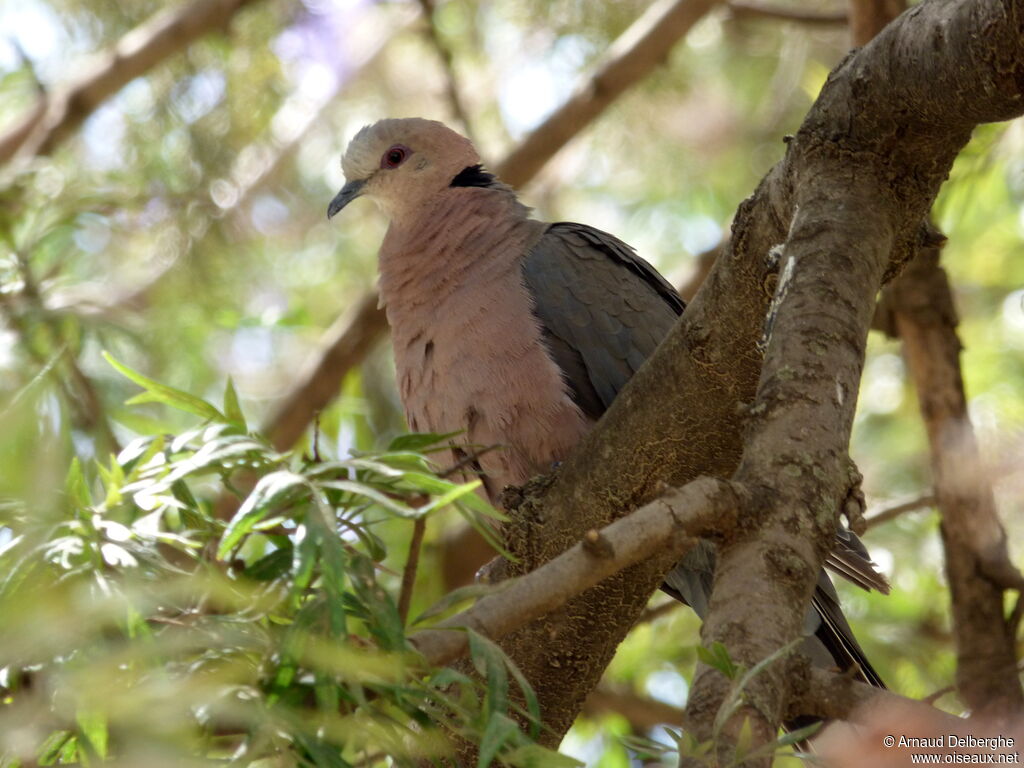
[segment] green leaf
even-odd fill
[[[407,451],[400,452],[390,452],[383,454],[376,455],[374,460],[384,463],[400,472],[416,471],[428,473],[432,471],[432,466],[428,459],[422,455],[418,453]]]
[[[635,756],[638,760],[647,760],[654,759],[675,751],[673,747],[647,737],[635,734],[628,734],[623,736],[619,737],[619,741],[629,749],[637,753]]]
[[[740,707],[743,701],[743,694],[746,688],[753,679],[775,661],[791,652],[804,640],[799,636],[781,647],[761,660],[736,680],[736,673],[729,677],[734,680],[729,692],[719,709],[713,725],[713,734],[716,741],[719,733],[726,722]],[[730,664],[737,673],[739,669],[729,659]],[[728,658],[723,645],[720,651]],[[719,642],[714,646],[721,646]]]
[[[315,507],[306,515],[311,530],[315,530],[320,542],[322,582],[326,597],[331,636],[344,636],[348,633],[345,612],[345,589],[348,558],[339,538],[335,533],[333,524],[334,520],[333,512],[317,498]]]
[[[402,486],[413,489],[415,491],[432,495],[437,495],[447,493],[455,484],[451,482],[423,472],[415,471],[407,471],[402,474]]]
[[[449,592],[419,615],[412,621],[413,626],[429,619],[437,617],[455,607],[488,594],[500,591],[507,586],[507,582],[499,582],[494,584],[476,583],[457,588]]]
[[[115,506],[121,502],[122,498],[121,490],[125,484],[126,478],[122,466],[111,453],[108,469],[97,461],[96,466],[101,478],[105,492],[104,505],[108,508]],[[163,439],[157,438],[151,447],[162,445]],[[151,459],[151,454],[147,453]]]
[[[792,745],[806,740],[819,731],[824,725],[823,720],[798,729],[785,733],[776,740],[775,745],[780,748]]]
[[[726,648],[721,642],[714,642],[710,648],[703,646],[698,646],[696,650],[698,658],[701,662],[721,672],[731,680],[736,678],[739,672],[739,667],[732,661]]]
[[[432,500],[430,503],[419,508],[419,516],[425,516],[435,511],[443,508],[466,496],[468,494],[474,494],[477,488],[481,486],[481,480],[475,480],[470,482],[452,487],[446,492]]]
[[[80,712],[76,716],[80,731],[79,740],[84,742],[82,746],[87,748],[83,751],[91,752],[101,759],[106,759],[108,751],[108,731],[106,717],[96,712]]]
[[[497,536],[493,526],[479,518],[482,517],[466,507],[465,500],[476,499],[482,501],[474,494],[465,497],[454,507],[471,527],[478,532],[493,549],[504,558],[513,562],[517,562],[517,558],[503,546],[504,542]]]
[[[90,491],[80,461],[76,455],[72,460],[65,482],[65,492],[75,505],[81,508],[87,508],[91,506],[92,502]]]
[[[62,750],[69,741],[73,741],[73,735],[69,730],[52,731],[40,747],[37,760],[40,765],[53,765]]]
[[[194,455],[175,461],[170,472],[162,481],[167,485],[193,474],[218,470],[228,467],[234,468],[240,464],[265,464],[270,458],[265,445],[248,437],[235,435],[227,435],[206,443]]]
[[[294,555],[293,547],[282,547],[262,557],[245,570],[245,577],[260,581],[270,581],[283,575],[291,569]]]
[[[518,725],[507,716],[499,712],[491,714],[481,739],[478,757],[477,768],[488,768],[493,762],[501,748],[511,739],[518,734]]]
[[[247,431],[247,426],[245,418],[240,407],[238,397],[231,377],[229,376],[226,383],[223,406],[224,414],[229,421],[238,426],[244,431]]]
[[[364,470],[378,474],[384,477],[395,478],[403,477],[403,471],[384,462],[366,458],[352,458],[342,462],[333,462],[337,465],[346,469],[351,468],[358,470]]]
[[[448,433],[411,433],[395,437],[388,446],[387,451],[410,451],[421,452],[425,449],[435,446],[461,434],[461,430]]]
[[[319,739],[305,734],[300,731],[295,734],[296,740],[310,756],[317,768],[352,768],[350,763],[343,759],[336,748],[329,746]]]
[[[485,680],[486,691],[485,714],[489,717],[496,713],[505,713],[508,708],[508,678],[504,654],[493,642],[467,627],[470,656],[475,668]]]
[[[349,576],[359,603],[368,612],[370,620],[367,624],[367,628],[376,638],[381,648],[385,650],[404,650],[407,645],[404,625],[393,599],[376,581],[374,563],[367,557],[357,552],[351,552],[349,559]]]
[[[745,757],[750,753],[753,742],[753,732],[751,722],[749,717],[744,717],[735,741],[735,757],[738,762],[744,761]]]
[[[511,766],[526,768],[586,768],[583,763],[569,756],[544,747],[538,744],[527,743],[505,753],[502,757],[502,762]]]
[[[116,360],[107,352],[103,350],[102,355],[107,362],[124,376],[144,388],[146,392],[129,399],[126,404],[134,404],[152,402],[159,402],[179,410],[193,414],[209,420],[224,421],[225,417],[221,412],[208,402],[183,391],[160,383],[135,371]]]
[[[217,555],[218,559],[224,559],[244,536],[284,498],[299,489],[308,489],[307,479],[302,476],[286,470],[282,470],[263,477],[230,521],[222,538]]]
[[[414,513],[412,509],[372,487],[368,485],[354,481],[337,479],[339,480],[322,480],[317,483],[318,487],[342,491],[366,498],[387,509],[403,517],[412,516]]]
[[[292,566],[293,572],[292,595],[296,596],[302,593],[308,586],[311,581],[319,551],[319,545],[317,533],[307,525],[303,524],[298,527],[296,534],[296,544]]]

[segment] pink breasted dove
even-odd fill
[[[383,120],[359,130],[341,160],[347,183],[329,205],[330,218],[359,196],[374,199],[391,221],[379,252],[380,294],[391,329],[399,390],[411,430],[441,433],[464,431],[464,445],[502,445],[471,461],[493,502],[506,484],[521,484],[565,458],[663,338],[686,307],[676,290],[629,246],[609,234],[583,224],[534,221],[513,190],[486,171],[470,141],[438,122],[414,118]],[[864,680],[883,686],[843,616],[833,584],[823,569],[806,620],[804,649],[818,665],[848,669],[856,664]],[[689,553],[665,579],[663,589],[705,615],[711,590],[714,550],[706,543]],[[873,568],[868,553],[854,534],[841,527],[830,565],[859,585],[888,591],[887,583]],[[470,448],[453,446],[454,459],[473,458]]]

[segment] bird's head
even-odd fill
[[[470,141],[439,122],[418,118],[399,119],[386,119],[362,128],[350,142],[342,158],[342,168],[347,182],[330,204],[327,217],[332,217],[354,199],[361,196],[374,200],[392,220],[404,212],[427,204],[449,184],[464,169],[480,164],[480,159]]]

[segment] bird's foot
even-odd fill
[[[864,515],[866,508],[866,500],[862,487],[863,477],[852,458],[846,457],[846,484],[847,490],[842,503],[841,513],[846,517],[849,528],[858,535],[863,535],[866,530],[866,523]]]

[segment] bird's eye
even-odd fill
[[[401,145],[395,145],[388,149],[381,158],[381,168],[389,169],[397,167],[402,164],[409,154],[409,150],[405,147]]]

